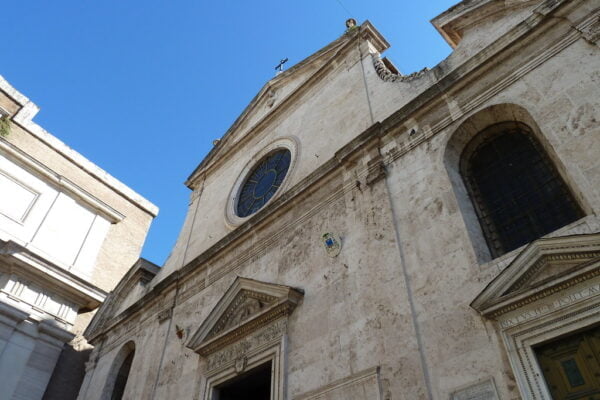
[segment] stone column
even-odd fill
[[[75,336],[59,326],[52,320],[45,320],[38,323],[30,318],[28,313],[21,310],[14,306],[0,302],[0,400],[18,399],[37,400],[41,399],[60,353],[65,343]]]
[[[28,359],[34,347],[36,332],[35,324],[27,319],[29,314],[15,307],[5,303],[0,303],[0,316],[2,336],[1,342],[2,350],[0,353],[0,375],[2,382],[2,387],[0,393],[0,400],[11,399],[26,365]]]
[[[28,314],[15,308],[0,302],[0,360],[2,359],[2,355],[6,346],[10,339],[17,325],[28,317]]]
[[[45,391],[57,361],[65,343],[73,339],[74,335],[60,327],[50,320],[44,320],[37,325],[38,334],[34,347],[28,359],[25,367],[12,398],[15,399],[26,399],[37,400],[41,399]]]

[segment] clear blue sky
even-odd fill
[[[300,61],[343,34],[345,20],[351,16],[361,22],[368,18],[393,45],[386,54],[404,74],[436,65],[449,54],[450,49],[428,21],[453,5],[457,0],[414,1],[398,0],[365,1],[353,0],[332,0],[277,1],[133,0],[68,0],[60,1],[5,1],[0,17],[3,34],[0,74],[42,109],[34,121],[160,207],[160,215],[153,221],[142,256],[162,266],[176,240],[187,209],[189,193],[183,182],[211,148],[212,140],[221,136],[265,83],[274,76],[274,67],[281,58],[289,57],[288,67]]]

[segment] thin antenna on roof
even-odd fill
[[[341,0],[336,0],[337,2],[344,10],[348,15],[348,16],[353,17],[353,15],[345,6],[342,2]]]
[[[288,60],[287,56],[286,58],[282,59],[279,63],[275,68],[275,69],[277,72],[277,74],[281,74],[279,73],[283,72],[283,64],[285,64]]]

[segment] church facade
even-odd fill
[[[78,399],[310,400],[335,399],[586,399],[600,396],[600,112],[600,8],[592,0],[477,0],[461,2],[431,21],[454,49],[451,55],[434,68],[403,76],[382,54],[390,45],[369,21],[357,26],[350,20],[343,36],[267,83],[185,183],[192,191],[188,214],[172,254],[160,270],[137,263],[111,293],[86,330],[85,337],[94,346]]]

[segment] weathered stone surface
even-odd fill
[[[494,384],[492,380],[485,380],[487,381],[480,382],[458,390],[451,394],[450,399],[453,400],[498,400],[498,398]]]

